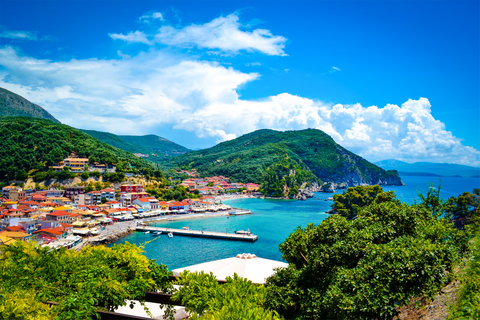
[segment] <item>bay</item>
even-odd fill
[[[227,200],[223,203],[236,207],[251,210],[252,215],[234,216],[222,216],[210,218],[192,219],[177,221],[163,221],[153,226],[176,228],[189,227],[194,230],[215,231],[232,233],[238,230],[249,230],[258,236],[258,240],[254,242],[249,242],[176,236],[172,238],[162,235],[154,237],[150,234],[145,234],[137,232],[118,240],[115,244],[127,242],[143,245],[147,257],[174,269],[209,261],[232,257],[240,253],[253,253],[260,257],[282,261],[279,245],[298,227],[304,228],[310,223],[318,224],[329,216],[325,213],[333,202],[325,200],[334,194],[328,193],[315,193],[314,197],[304,201],[265,199],[252,198]],[[405,186],[387,186],[382,188],[386,191],[393,190],[401,201],[411,204],[418,199],[418,192],[425,194],[430,187],[438,188],[441,183],[441,198],[446,199],[452,196],[457,196],[465,191],[472,192],[474,188],[480,188],[480,178],[430,177],[401,176]]]

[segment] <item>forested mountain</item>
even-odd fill
[[[203,175],[221,175],[233,177],[242,181],[263,182],[268,170],[287,159],[290,167],[296,166],[312,173],[319,179],[325,182],[345,183],[349,186],[364,184],[391,184],[398,185],[402,183],[396,171],[386,171],[338,145],[332,138],[320,130],[310,129],[298,131],[291,131],[281,132],[264,129],[247,134],[233,140],[221,143],[211,148],[192,152],[171,159],[172,164],[186,168],[195,168]]]
[[[73,153],[80,157],[88,157],[90,163],[111,164],[116,165],[119,171],[134,170],[149,173],[153,170],[152,166],[145,160],[135,157],[130,153],[113,147],[75,128],[48,120],[43,119],[20,117],[5,117],[0,119],[0,181],[13,180],[24,180],[30,175],[36,172],[47,171],[49,167]]]
[[[447,176],[461,176],[465,177],[480,176],[480,168],[463,165],[455,164],[441,163],[421,162],[409,163],[393,159],[376,162],[375,164],[386,170],[396,170],[400,172],[422,174],[429,173],[434,175]]]
[[[121,135],[116,135],[111,133],[92,130],[80,130],[112,146],[133,153],[140,153],[149,155],[148,160],[155,162],[160,162],[169,157],[186,153],[190,151],[189,149],[161,137],[154,135],[137,136]]]
[[[19,116],[39,118],[51,120],[55,122],[60,122],[56,119],[49,113],[46,110],[39,106],[30,102],[21,96],[14,93],[3,88],[0,88],[0,117]]]

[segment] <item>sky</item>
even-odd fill
[[[396,159],[408,162],[428,161],[480,166],[480,1],[403,1],[399,0],[369,1],[202,1],[50,0],[44,1],[0,0],[0,87],[10,90],[43,107],[61,122],[77,128],[104,131],[126,135],[156,134],[192,149],[205,148],[259,129],[294,130],[317,128],[329,134],[337,143],[371,161]]]

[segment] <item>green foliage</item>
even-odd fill
[[[358,211],[356,220],[349,220],[339,215],[332,215],[317,226],[311,224],[305,229],[297,228],[280,247],[284,259],[290,263],[288,268],[280,270],[267,281],[268,287],[267,305],[289,319],[392,319],[397,313],[396,308],[406,303],[412,298],[424,295],[431,297],[449,281],[453,265],[466,250],[467,237],[446,220],[435,215],[424,207],[417,205],[400,204],[394,199],[379,203],[375,201],[370,205]]]
[[[455,305],[451,306],[451,312],[449,315],[449,319],[455,320],[480,319],[480,232],[477,233],[472,244],[473,250],[472,256],[468,263],[466,270],[463,273],[460,278],[461,284],[460,296]]]
[[[35,299],[38,294],[35,292],[27,291],[20,289],[16,289],[5,293],[4,288],[0,288],[0,320],[8,319],[23,320],[32,320],[55,319],[58,313],[56,309],[49,306]]]
[[[43,176],[38,172],[48,172],[50,166],[61,161],[72,153],[76,153],[80,157],[87,157],[91,163],[96,162],[107,164],[115,164],[121,161],[127,161],[138,169],[149,172],[154,170],[146,161],[138,158],[127,152],[112,147],[74,128],[47,120],[34,118],[7,117],[0,119],[0,181],[15,180],[25,180],[27,172],[34,172],[31,176],[38,182]],[[65,179],[73,177],[63,170],[56,177],[60,179]]]
[[[267,168],[262,178],[262,182],[260,190],[264,195],[272,197],[285,197],[292,198],[297,195],[303,183],[307,182],[309,184],[316,182],[321,184],[321,181],[304,165],[294,161],[286,155],[283,159]]]
[[[194,190],[194,192],[190,192],[190,190],[181,185],[176,185],[173,187],[168,189],[158,188],[150,188],[146,190],[149,195],[154,197],[160,200],[171,201],[169,200],[181,201],[188,198],[191,199],[195,198],[199,198],[199,194],[198,190]]]
[[[119,149],[134,153],[140,153],[149,155],[148,161],[158,163],[170,157],[176,156],[190,151],[189,149],[161,137],[155,135],[135,136],[119,136],[106,132],[90,130],[81,130],[84,132],[99,140]]]
[[[180,287],[174,294],[172,299],[185,305],[187,311],[192,312],[192,317],[201,320],[238,320],[242,319],[259,320],[276,320],[280,318],[276,312],[265,309],[266,290],[264,286],[253,285],[251,281],[241,278],[236,273],[233,277],[227,277],[225,284],[220,285],[213,274],[197,273],[191,273],[184,271],[176,282]]]
[[[80,175],[83,180],[85,180],[89,178],[90,176],[88,172],[84,172]]]
[[[60,303],[55,311],[58,315],[58,319],[90,319],[96,316],[95,310],[101,309],[112,311],[118,306],[126,304],[126,299],[142,301],[146,291],[164,290],[169,291],[171,285],[168,279],[170,273],[165,266],[156,264],[154,260],[148,260],[143,254],[142,248],[129,243],[108,248],[103,246],[87,247],[80,251],[62,249],[58,251],[38,247],[33,243],[17,242],[8,246],[3,246],[0,255],[0,292],[11,296],[16,294],[20,289],[25,290],[30,298],[30,302],[25,302],[30,306],[35,306],[37,302],[54,301]]]
[[[336,212],[345,217],[351,218],[355,217],[362,208],[372,204],[376,199],[376,203],[391,201],[396,201],[393,191],[387,192],[383,192],[383,189],[377,185],[372,186],[358,186],[349,188],[341,194],[335,194],[333,197],[334,202],[331,206]]]
[[[192,152],[173,158],[170,165],[174,167],[195,168],[205,176],[221,175],[234,178],[236,181],[261,183],[266,170],[282,160],[287,155],[289,159],[303,169],[309,170],[319,179],[323,181],[344,182],[348,173],[356,174],[360,173],[359,179],[363,179],[363,183],[374,184],[381,180],[399,184],[401,181],[396,171],[385,171],[360,157],[346,150],[334,142],[332,138],[320,130],[307,129],[309,130],[279,132],[272,130],[259,130],[242,136],[236,139],[221,143],[211,148]]]

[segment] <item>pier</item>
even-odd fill
[[[144,232],[149,231],[151,232],[160,231],[166,235],[168,233],[172,233],[175,237],[175,235],[182,236],[199,237],[208,238],[214,238],[230,240],[249,241],[253,242],[258,239],[258,235],[249,234],[251,235],[243,234],[236,234],[219,232],[207,231],[193,230],[179,229],[165,228],[145,226],[140,226],[136,228],[136,231]]]

